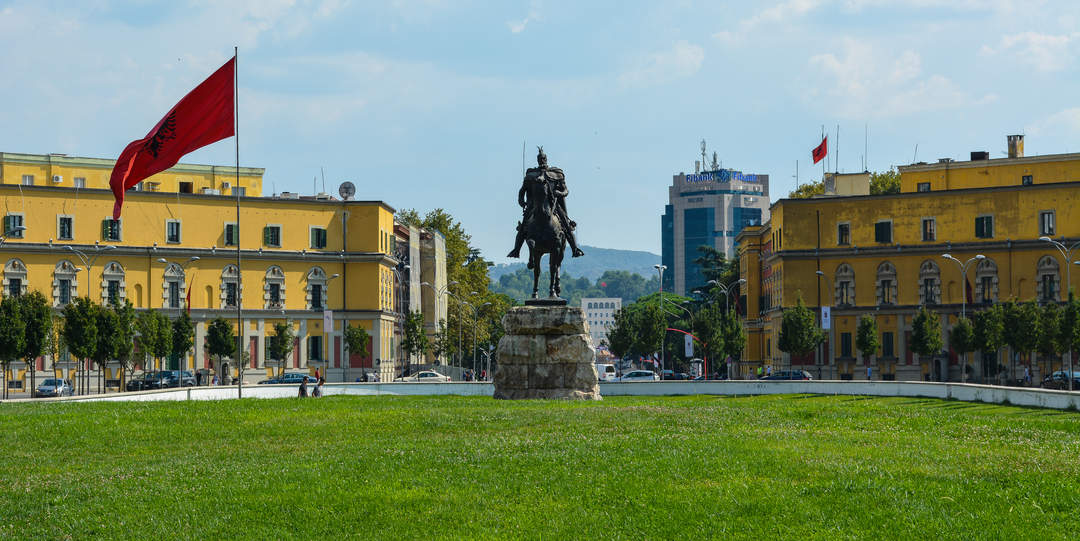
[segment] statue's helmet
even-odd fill
[[[538,146],[537,163],[541,166],[547,166],[547,157],[543,150],[542,146]]]

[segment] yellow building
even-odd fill
[[[746,228],[738,237],[741,274],[746,280],[748,344],[743,357],[743,376],[762,364],[808,370],[816,377],[865,379],[870,365],[873,379],[959,381],[962,363],[948,347],[948,331],[965,308],[968,316],[991,303],[1008,300],[1060,301],[1066,297],[1067,261],[1055,246],[1039,237],[1051,237],[1070,247],[1080,239],[1080,154],[1022,157],[1023,137],[1009,136],[1013,157],[987,160],[986,153],[973,153],[973,161],[900,166],[901,194],[782,199],[772,204],[770,221],[762,226]],[[830,307],[831,326],[820,352],[795,359],[777,349],[782,309],[793,307],[799,297],[819,315],[821,307]],[[909,350],[912,317],[920,305],[942,313],[946,351],[932,358],[920,358]],[[869,360],[856,351],[855,336],[859,317],[868,314],[876,317],[882,346]],[[968,358],[968,381],[996,381],[1000,376],[978,353]],[[1030,365],[1033,379],[1060,367],[1060,359],[1044,359],[1020,351],[1019,360],[1038,359]],[[942,255],[946,254],[967,263],[966,280],[961,277],[961,264]],[[1023,368],[1018,362],[1012,377],[1023,377]]]
[[[128,192],[120,221],[112,221],[113,195],[107,188],[113,160],[4,153],[0,155],[0,211],[7,236],[0,248],[3,295],[16,295],[39,289],[59,310],[75,296],[87,296],[103,303],[113,296],[131,301],[136,309],[160,309],[172,316],[188,306],[196,325],[195,351],[182,362],[186,369],[214,369],[204,349],[208,321],[220,315],[236,323],[238,301],[242,305],[244,342],[255,376],[277,364],[266,359],[266,344],[276,322],[292,321],[298,337],[292,358],[285,361],[286,367],[311,370],[324,367],[329,381],[349,381],[375,370],[385,382],[393,377],[394,362],[381,362],[400,356],[394,344],[396,269],[400,262],[395,256],[394,209],[380,201],[341,201],[324,194],[302,198],[293,193],[261,198],[263,168],[240,168],[238,185],[234,167],[180,164],[142,182],[143,190]],[[370,353],[350,355],[342,342],[344,323],[365,328],[372,337]],[[52,370],[52,363],[42,358],[36,369]],[[332,312],[332,325],[324,327],[324,309]],[[241,190],[238,230],[236,189]],[[240,248],[239,274],[237,270],[237,244]],[[22,382],[25,370],[15,375]]]

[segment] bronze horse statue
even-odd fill
[[[533,271],[534,282],[532,298],[538,298],[538,284],[541,271],[541,259],[545,254],[549,254],[549,297],[559,297],[561,292],[560,279],[560,269],[567,241],[566,235],[555,212],[556,199],[552,181],[540,175],[529,183],[528,195],[533,210],[522,224],[529,253],[528,267]]]

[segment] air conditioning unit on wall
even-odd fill
[[[63,181],[63,177],[60,175],[53,175],[52,178],[52,182],[55,183],[60,183]]]

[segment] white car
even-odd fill
[[[614,364],[597,363],[596,368],[599,382],[614,382],[619,381]]]
[[[624,374],[618,381],[624,382],[647,381],[659,381],[659,376],[654,372],[647,370],[634,370]]]
[[[421,371],[414,375],[396,379],[395,381],[402,382],[450,382],[451,378],[433,371]]]

